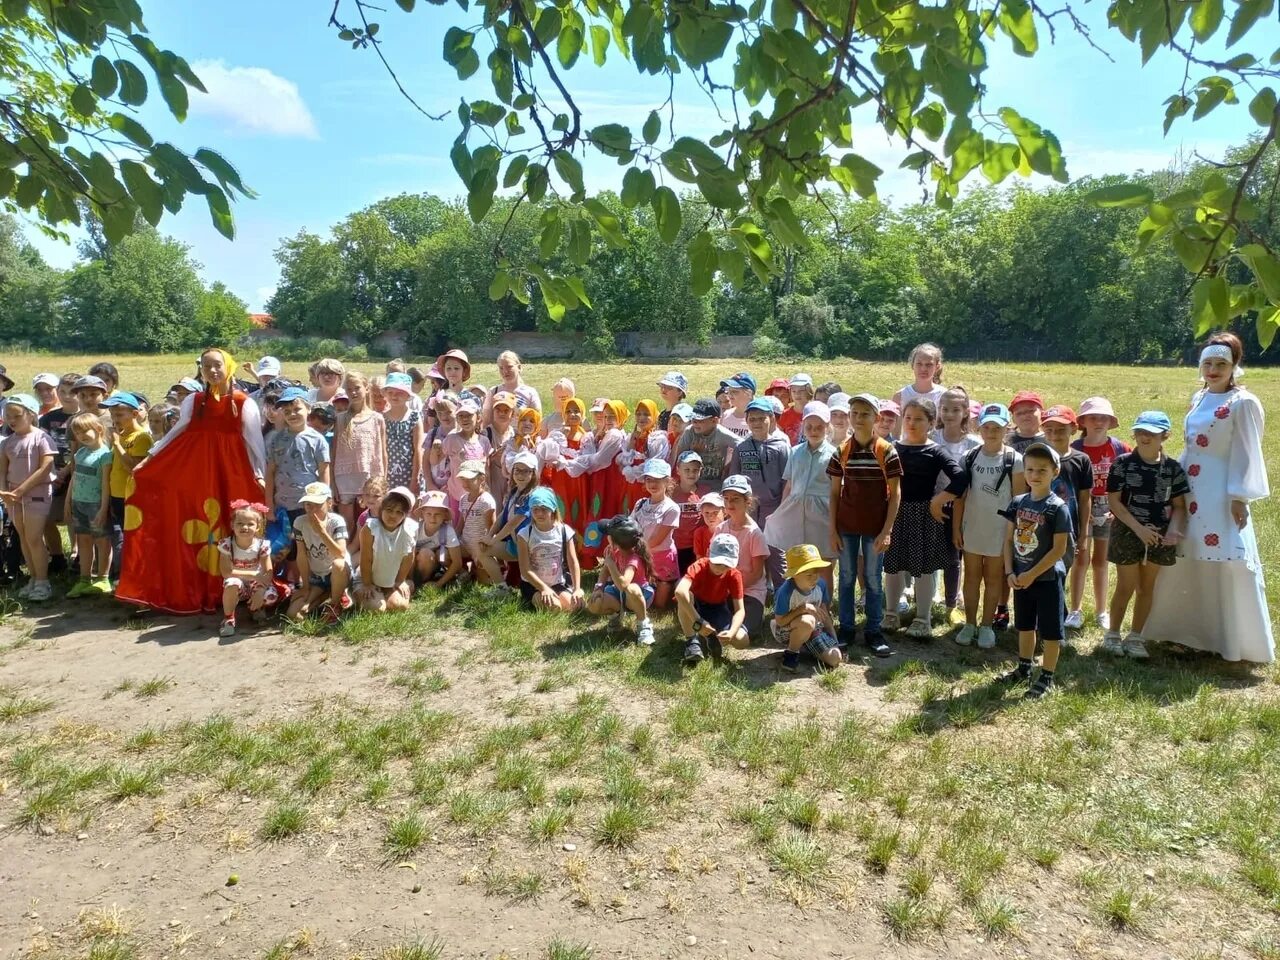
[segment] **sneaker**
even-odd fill
[[[1010,616],[1007,610],[1003,611],[998,611],[994,614],[992,626],[993,630],[1003,632],[1008,630],[1010,626]]]
[[[81,577],[76,582],[67,592],[65,596],[70,599],[83,597],[89,595],[92,591],[92,585],[93,581],[89,578]]]
[[[54,596],[51,584],[47,580],[35,582],[26,598],[33,602],[42,602],[50,600]]]
[[[17,590],[16,596],[21,599],[29,599],[31,592],[35,585],[35,581],[29,579],[24,585]]]
[[[1068,614],[1064,622],[1065,627],[1069,629],[1079,630],[1083,628],[1084,624],[1084,616],[1082,610],[1076,609]]]
[[[321,608],[321,616],[324,622],[329,625],[336,625],[341,620],[341,612],[338,606],[331,601],[326,601]]]
[[[798,672],[800,665],[800,657],[798,651],[787,650],[783,652],[782,663],[782,668],[789,672]]]
[[[852,627],[839,626],[837,629],[837,643],[842,647],[850,647],[856,640],[856,628]]]
[[[1042,670],[1035,680],[1024,694],[1024,699],[1029,700],[1038,700],[1051,693],[1054,689],[1053,677]]]
[[[652,646],[655,641],[654,630],[651,620],[646,618],[638,624],[637,631],[637,643],[642,646]]]
[[[1124,655],[1134,659],[1146,659],[1150,656],[1145,646],[1144,639],[1140,634],[1131,632],[1124,639],[1122,645]]]
[[[111,596],[114,592],[114,588],[109,579],[105,577],[94,579],[85,595],[98,596]]]
[[[1100,628],[1105,631],[1110,630],[1109,613],[1105,611],[1099,613],[1097,617],[1097,621]]]
[[[1031,675],[1031,667],[1020,662],[1016,667],[1009,671],[996,677],[996,682],[1005,685],[1010,685],[1029,682]]]
[[[705,659],[705,654],[699,641],[696,637],[690,637],[687,642],[684,650],[683,661],[686,665],[695,665],[701,662]]]
[[[910,605],[905,596],[899,601],[897,612],[898,617],[903,617],[907,615],[910,609]]]
[[[1106,653],[1117,656],[1122,656],[1126,653],[1119,633],[1114,631],[1108,631],[1104,636],[1101,645],[1101,650]]]
[[[874,633],[866,635],[865,642],[871,653],[875,656],[881,658],[886,658],[892,656],[892,650],[882,635]]]
[[[235,635],[236,623],[236,618],[233,616],[223,620],[219,632],[219,637],[229,637]]]
[[[882,618],[881,629],[885,631],[898,631],[900,628],[900,615],[896,613],[885,613]]]
[[[954,639],[957,644],[966,646],[974,642],[978,635],[978,628],[971,624],[966,623],[956,635]]]
[[[915,619],[907,628],[905,632],[908,637],[915,639],[933,639],[932,625],[926,620],[922,619]]]
[[[992,627],[988,626],[984,626],[979,628],[977,636],[977,646],[981,649],[991,649],[995,647],[997,642],[995,633]]]
[[[947,621],[950,626],[962,626],[966,623],[964,611],[958,607],[953,607],[948,609],[947,616]]]

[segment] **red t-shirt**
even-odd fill
[[[711,568],[710,560],[704,557],[695,561],[687,570],[685,575],[691,582],[691,593],[694,598],[705,603],[720,604],[730,599],[742,599],[745,594],[741,574],[737,568],[730,568],[722,575],[717,575]]]
[[[1109,437],[1105,443],[1094,446],[1085,445],[1082,439],[1074,441],[1070,446],[1084,452],[1089,458],[1093,467],[1093,482],[1092,495],[1096,498],[1100,498],[1104,503],[1107,499],[1107,482],[1112,464],[1122,454],[1130,452],[1131,448],[1122,441]]]
[[[792,407],[788,407],[784,412],[777,417],[777,425],[788,437],[793,445],[798,443],[802,424],[801,414]]]
[[[699,509],[700,497],[696,488],[688,493],[683,493],[678,489],[669,496],[680,508],[680,516],[678,525],[674,533],[674,542],[677,549],[690,549],[695,547],[695,531],[701,522]]]
[[[714,531],[699,517],[697,524],[693,532],[692,541],[695,557],[704,558],[708,556],[710,542],[713,536]]]

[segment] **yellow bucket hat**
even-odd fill
[[[785,554],[787,577],[792,578],[800,574],[813,569],[825,569],[833,566],[830,562],[823,559],[817,547],[810,544],[801,544],[788,549]]]

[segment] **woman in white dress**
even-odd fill
[[[1159,578],[1144,636],[1219,654],[1224,660],[1266,663],[1274,660],[1274,641],[1265,592],[1264,575],[1250,510],[1250,502],[1270,495],[1262,444],[1264,414],[1258,399],[1236,382],[1243,347],[1235,335],[1225,333],[1213,336],[1200,355],[1200,372],[1206,386],[1194,395],[1185,422],[1185,446],[1181,461],[1191,484],[1188,527],[1176,564]]]

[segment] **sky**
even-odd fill
[[[334,223],[381,198],[405,192],[429,192],[452,198],[465,192],[447,156],[459,125],[454,111],[461,97],[495,99],[484,67],[464,84],[441,58],[441,39],[449,25],[471,26],[476,18],[455,6],[421,3],[408,15],[389,0],[380,14],[382,50],[406,88],[428,112],[450,112],[443,122],[429,121],[401,96],[373,50],[352,50],[328,24],[331,0],[219,0],[214,4],[179,0],[143,0],[148,29],[157,45],[185,56],[210,91],[206,96],[193,91],[190,116],[179,125],[158,105],[143,107],[142,119],[159,139],[168,139],[189,152],[203,145],[215,148],[234,164],[259,197],[235,204],[237,237],[228,242],[213,230],[201,198],[192,198],[176,217],[165,216],[159,229],[189,245],[207,283],[222,280],[255,311],[261,310],[278,281],[277,246],[303,228],[324,235]],[[1243,104],[1224,106],[1195,124],[1187,116],[1163,136],[1164,100],[1179,88],[1182,59],[1160,53],[1143,68],[1136,47],[1105,25],[1105,4],[1076,4],[1111,61],[1060,22],[1055,43],[1041,30],[1041,52],[1032,59],[1016,57],[1002,37],[990,42],[985,110],[1011,106],[1060,137],[1071,177],[1166,168],[1177,156],[1216,156],[1257,129]],[[602,70],[585,57],[564,77],[589,126],[608,122],[639,124],[667,95],[666,80],[640,75],[612,49]],[[854,128],[855,148],[886,170],[879,193],[892,203],[915,202],[922,193],[913,173],[893,169],[906,151],[868,117]],[[675,90],[676,133],[710,136],[724,127],[699,89],[682,82]],[[620,186],[622,169],[594,152],[585,160],[588,189]],[[1240,46],[1267,55],[1280,45],[1280,26],[1272,16]],[[74,247],[26,230],[49,262],[65,267],[75,260]],[[353,0],[340,0],[338,16],[359,22]]]

